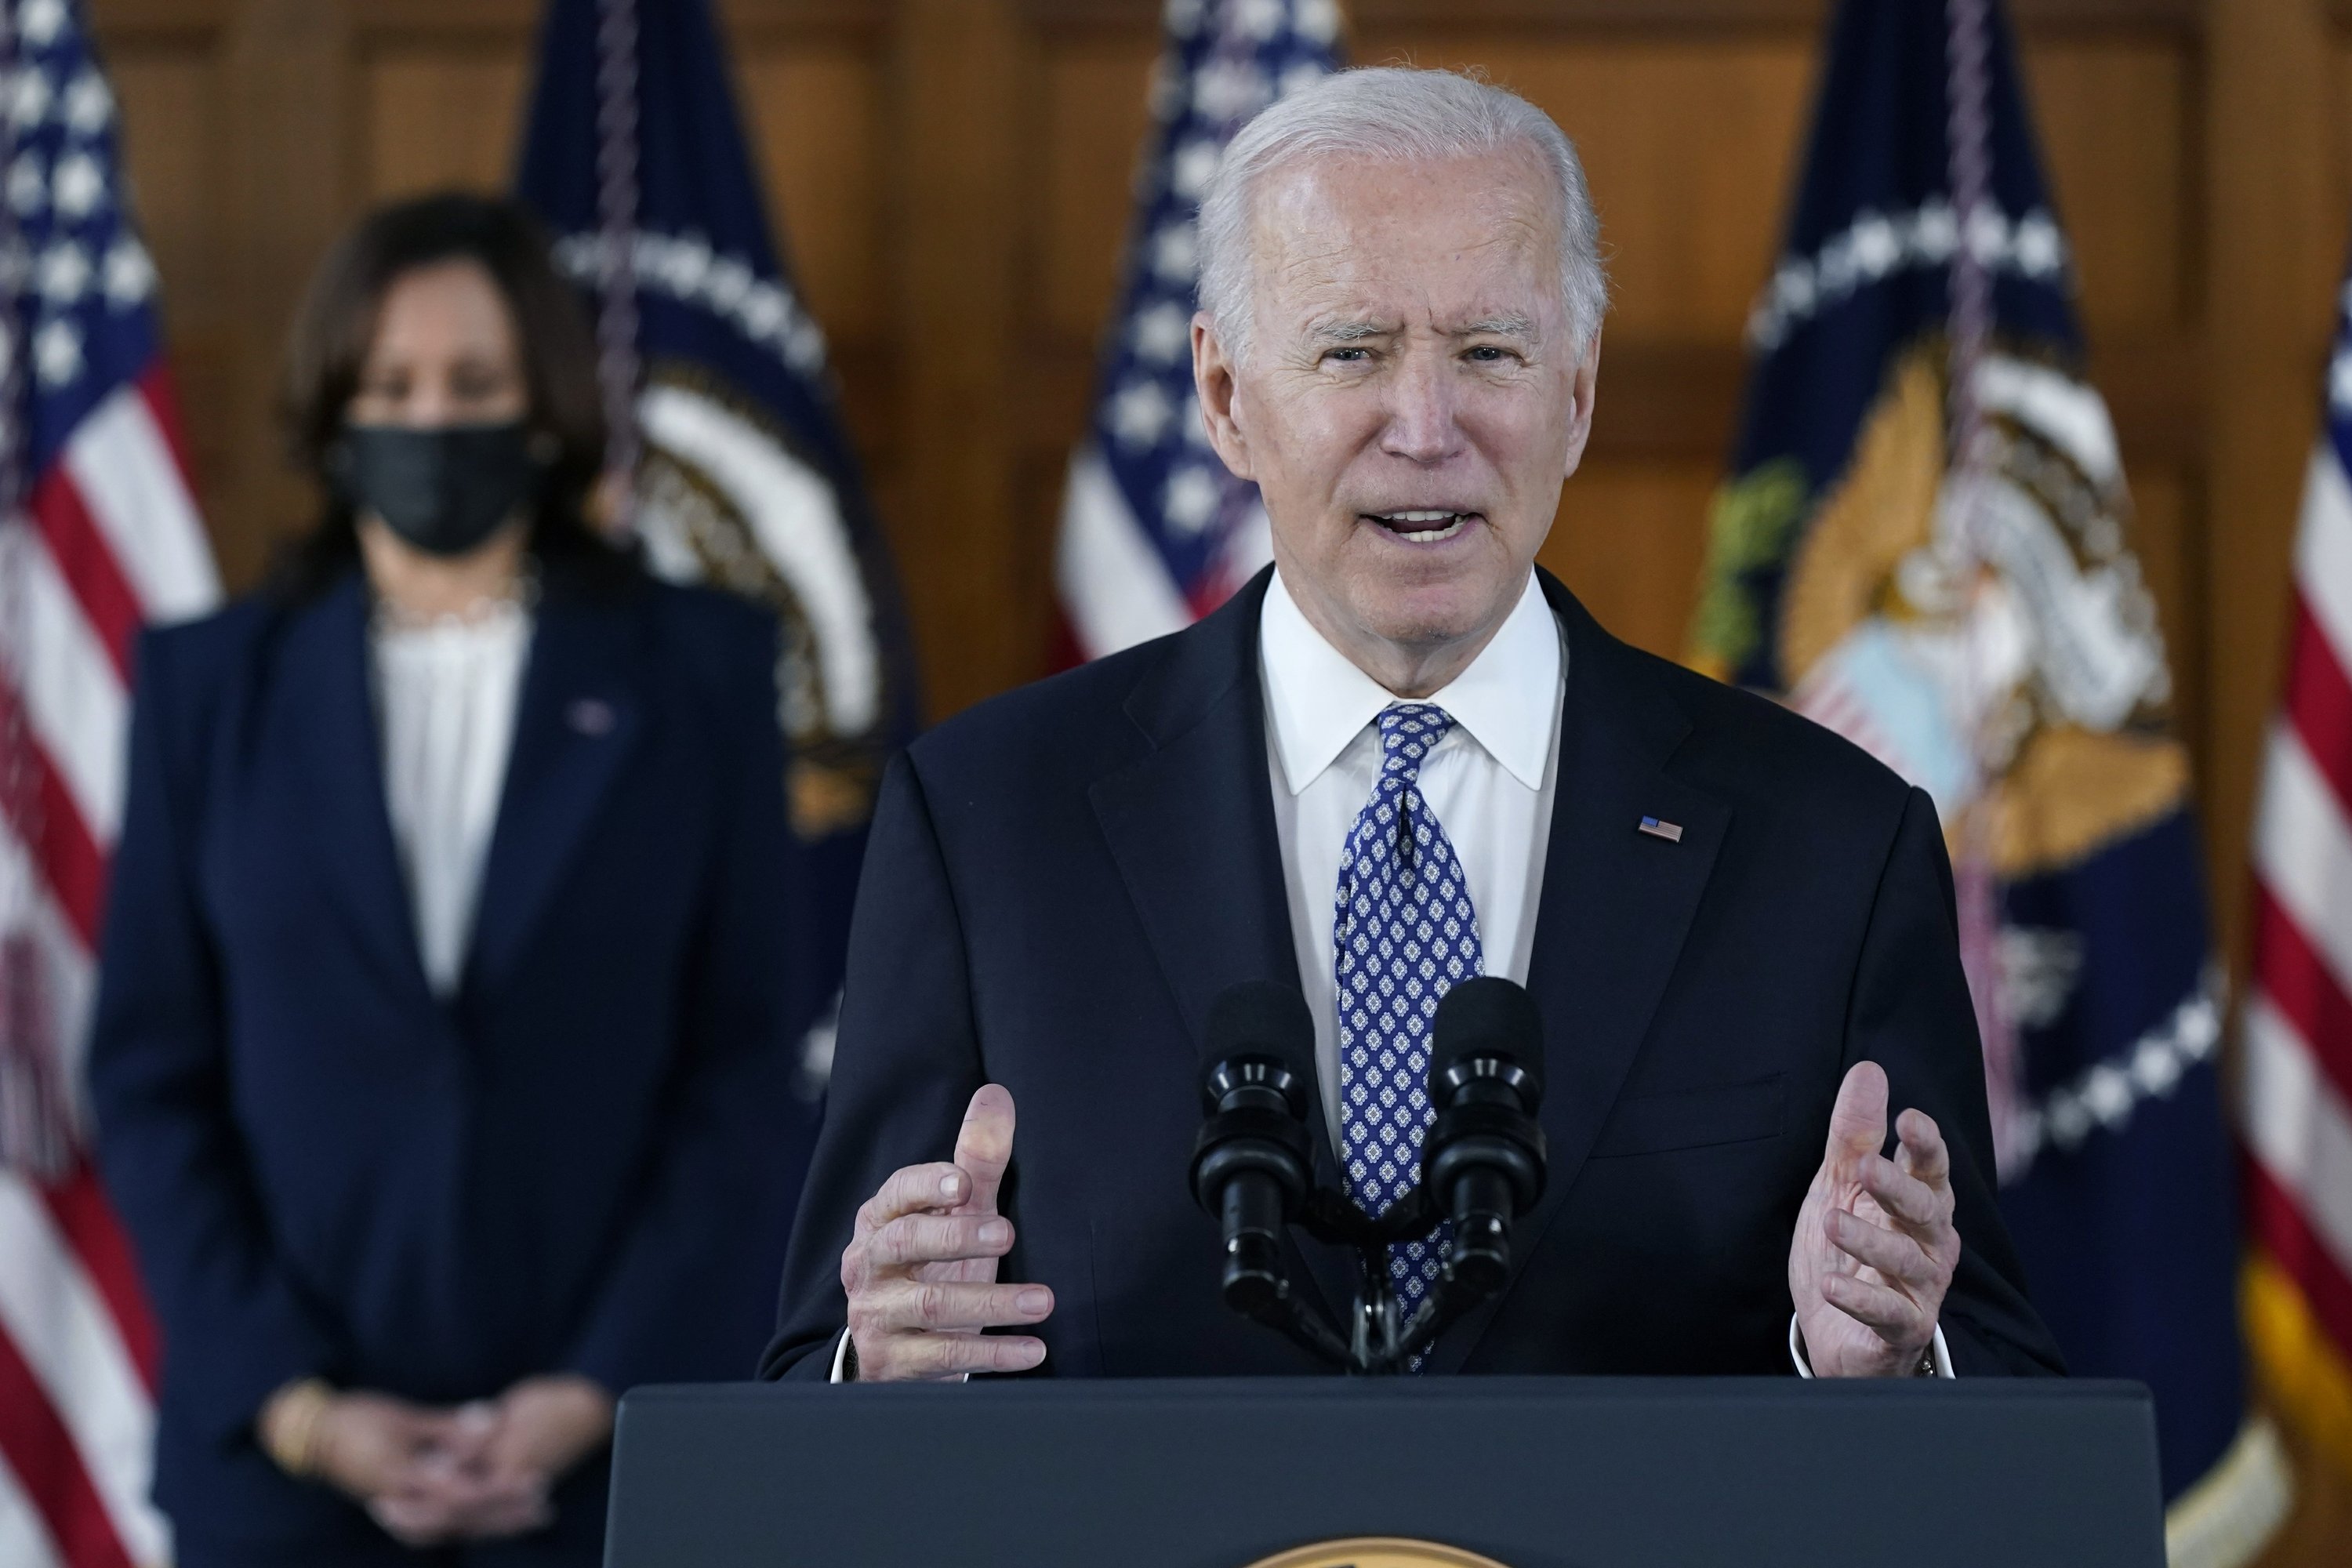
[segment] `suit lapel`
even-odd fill
[[[1528,984],[1544,1023],[1548,1090],[1539,1115],[1549,1147],[1545,1195],[1515,1227],[1512,1287],[1572,1187],[1639,1050],[1677,961],[1730,820],[1728,807],[1668,773],[1664,766],[1689,726],[1680,709],[1548,574],[1542,586],[1569,629],[1570,659],[1555,797]],[[1434,1372],[1459,1371],[1493,1316],[1500,1297],[1473,1313],[1441,1341],[1430,1365]],[[1670,842],[1638,830],[1645,816],[1681,825],[1681,841]]]
[[[1270,571],[1261,574],[1208,619],[1169,643],[1168,657],[1139,680],[1126,710],[1152,747],[1143,757],[1097,779],[1089,792],[1099,826],[1182,1019],[1194,1066],[1211,1006],[1223,989],[1246,979],[1270,979],[1297,988],[1299,978],[1272,804],[1257,646],[1259,614]],[[1352,1289],[1349,1259],[1336,1251],[1307,1242],[1297,1249],[1333,1308],[1344,1308]],[[1318,1180],[1334,1183],[1338,1170],[1310,1059],[1309,1116]]]
[[[624,599],[591,599],[558,580],[551,584],[536,618],[500,804],[483,876],[466,973],[467,987],[495,986],[511,972],[618,771],[638,741],[644,719],[644,699],[630,673],[637,628]]]
[[[325,892],[348,919],[358,940],[394,989],[430,1005],[432,997],[418,952],[411,901],[391,828],[368,647],[370,600],[362,581],[355,571],[289,623],[280,661],[284,720],[306,775],[303,812]]]

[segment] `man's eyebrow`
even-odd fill
[[[1530,317],[1519,314],[1506,314],[1485,318],[1464,326],[1454,336],[1493,335],[1533,340],[1540,335],[1536,321]]]
[[[1307,336],[1310,342],[1322,344],[1350,344],[1379,337],[1391,335],[1394,328],[1365,320],[1333,320],[1316,322],[1308,328]]]

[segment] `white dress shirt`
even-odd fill
[[[446,998],[457,991],[473,928],[483,868],[495,823],[512,739],[520,679],[531,628],[530,611],[510,599],[488,606],[478,615],[409,625],[379,617],[371,636],[388,814],[408,889],[423,968],[436,994]]]

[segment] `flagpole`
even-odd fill
[[[609,435],[602,494],[608,527],[615,537],[627,539],[635,531],[635,479],[641,440],[635,418],[635,399],[639,373],[635,247],[638,213],[638,27],[635,0],[598,0],[597,212],[601,242],[597,366]]]
[[[1988,247],[1979,241],[1999,219],[1992,191],[1989,92],[1990,0],[1948,0],[1948,159],[1957,234],[1950,271],[1948,359],[1948,458],[1946,493],[1955,509],[1963,595],[1972,595],[1985,562],[1979,536],[1979,495],[1993,463],[1992,438],[1978,395],[1978,373],[1990,342],[1995,305]],[[2023,1140],[2023,1063],[2000,994],[2000,910],[1995,873],[1997,773],[1985,732],[1992,716],[1980,713],[1986,683],[1979,620],[1963,599],[1966,650],[1961,674],[1963,710],[1978,727],[1967,739],[1975,756],[1976,785],[1962,815],[1955,879],[1961,954],[1981,1039],[1998,1167],[2006,1174]]]

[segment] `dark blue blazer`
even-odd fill
[[[1964,1257],[1941,1319],[1959,1373],[2057,1371],[2060,1358],[2028,1301],[1995,1205],[1980,1054],[1958,952],[1950,871],[1929,800],[1826,729],[1616,642],[1548,574],[1570,648],[1554,813],[1528,983],[1545,1024],[1549,1185],[1516,1234],[1514,1274],[1500,1298],[1456,1324],[1433,1351],[1432,1372],[1789,1374],[1787,1251],[1843,1070],[1866,1057],[1887,1068],[1895,1101],[1934,1114],[1951,1143]],[[1201,1116],[1198,1044],[1212,999],[1244,978],[1298,983],[1272,809],[1257,646],[1265,575],[1195,627],[978,707],[922,738],[887,775],[860,888],[829,1102],[792,1247],[768,1376],[824,1377],[845,1310],[838,1267],[856,1208],[898,1165],[949,1158],[968,1096],[987,1079],[1010,1087],[1019,1112],[1007,1205],[1017,1242],[1001,1277],[1055,1288],[1044,1372],[1087,1376],[1315,1373],[1320,1364],[1219,1300],[1219,1229],[1187,1193],[1187,1163]],[[1343,1312],[1352,1286],[1348,1257],[1302,1241],[1292,1271],[1304,1289]],[[1323,1181],[1338,1181],[1320,1112],[1311,1117]],[[1679,844],[1636,831],[1643,816],[1682,824]]]
[[[814,1119],[792,1092],[795,1042],[809,1020],[788,1016],[796,917],[770,617],[738,600],[639,578],[595,589],[551,565],[524,674],[508,773],[460,990],[445,1003],[427,987],[387,814],[366,649],[369,602],[358,574],[299,606],[252,600],[142,643],[125,818],[114,868],[90,1064],[105,1180],[131,1230],[165,1336],[156,1495],[183,1534],[357,1552],[382,1535],[339,1496],[284,1479],[255,1444],[252,1419],[272,1389],[305,1374],[439,1404],[490,1395],[527,1373],[577,1370],[616,1392],[639,1382],[740,1376],[757,1356]],[[520,1555],[593,1563],[602,1526],[601,1463],[567,1488],[559,1525]]]

